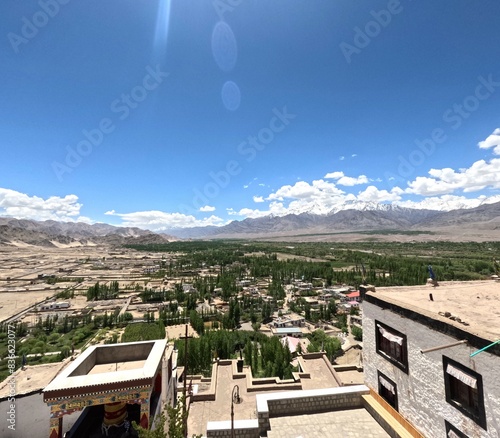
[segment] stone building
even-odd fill
[[[439,287],[423,286],[382,288],[375,291],[363,293],[363,358],[366,384],[383,402],[389,412],[407,420],[425,437],[500,438],[500,342],[500,283],[492,281],[478,282],[456,282],[440,283]]]

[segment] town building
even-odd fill
[[[431,285],[408,287],[377,288],[373,293],[362,290],[363,305],[363,359],[366,385],[394,417],[403,422],[407,421],[426,438],[448,437],[453,438],[499,438],[500,432],[500,282],[490,281],[476,282],[440,282],[439,288]]]
[[[298,327],[280,327],[272,330],[272,333],[276,336],[281,338],[282,337],[293,337],[298,338],[303,336],[302,328]]]
[[[345,295],[346,299],[346,301],[350,302],[354,301],[359,302],[360,300],[360,292],[358,291],[353,291],[355,292],[351,292]]]
[[[69,302],[49,302],[44,304],[43,304],[39,307],[38,311],[47,311],[54,310],[67,309],[71,306]]]
[[[72,437],[86,437],[98,434],[108,436],[111,429],[118,429],[122,433],[130,428],[130,422],[135,421],[143,427],[148,429],[154,417],[161,411],[162,393],[164,397],[169,393],[172,363],[170,358],[164,361],[167,344],[166,340],[160,340],[107,345],[97,345],[89,348],[59,374],[43,389],[43,399],[50,409],[50,427],[49,438],[62,437],[63,417],[77,411],[83,411],[68,434]]]

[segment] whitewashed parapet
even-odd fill
[[[362,395],[369,394],[369,388],[364,385],[355,385],[355,386],[331,388],[311,390],[293,391],[282,393],[260,394],[256,395],[257,410],[259,423],[260,433],[265,435],[270,427],[269,418],[292,415],[300,415],[363,407],[363,402]]]

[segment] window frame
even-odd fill
[[[443,355],[443,369],[444,377],[446,402],[454,407],[464,415],[471,419],[485,430],[487,430],[482,376],[475,371],[450,358]],[[449,365],[475,379],[477,387],[475,393],[472,393],[473,398],[477,395],[477,407],[469,403],[465,404],[453,393],[456,391],[467,391],[467,398],[471,398],[471,387],[457,378],[448,373],[447,369]]]
[[[408,358],[407,337],[406,335],[375,319],[375,321],[376,352],[397,367],[407,374],[408,374]],[[396,355],[392,355],[390,350],[384,347],[391,346],[391,341],[387,340],[381,333],[380,328],[384,329],[392,335],[402,338],[401,351],[401,361]]]
[[[377,372],[378,394],[391,406],[397,411],[398,411],[398,397],[397,384],[383,373],[381,371],[377,370]],[[384,395],[385,392],[389,392],[389,390],[383,386],[380,380],[381,377],[394,387],[395,394],[394,395],[394,401],[392,402],[387,398]]]
[[[448,435],[450,431],[452,431],[460,438],[470,438],[462,432],[450,423],[449,422],[445,420],[445,426],[446,434],[446,438],[448,438]]]

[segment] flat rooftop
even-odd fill
[[[69,366],[62,371],[43,391],[45,400],[62,396],[77,395],[93,392],[139,385],[151,382],[161,364],[167,344],[166,340],[158,340],[107,345],[98,345],[90,347],[83,353]]]
[[[439,282],[439,286],[433,287],[429,285],[376,288],[376,292],[367,292],[367,296],[372,296],[378,299],[447,323],[451,325],[493,342],[500,339],[500,282],[492,280],[484,281],[471,281]],[[462,323],[443,315],[447,312],[453,317],[458,317]],[[433,301],[430,300],[430,293],[433,297]]]
[[[275,331],[277,334],[290,333],[302,333],[302,332],[301,328],[295,327],[285,327],[283,328],[276,328]]]
[[[107,373],[115,371],[131,370],[135,369],[139,369],[143,368],[146,362],[145,360],[140,360],[138,361],[133,361],[119,362],[103,364],[98,364],[93,367],[88,373],[90,375],[94,374]]]
[[[71,363],[69,359],[66,359],[65,361],[57,363],[52,363],[36,365],[28,365],[19,369],[13,374],[16,385],[15,392],[16,396],[19,396],[42,390],[47,385],[53,380],[62,369]],[[0,383],[0,400],[8,397],[11,389],[9,383],[12,377],[10,376]]]
[[[273,418],[270,419],[271,429],[268,433],[268,438],[296,438],[339,437],[366,438],[386,438],[390,436],[377,422],[366,409],[359,409],[341,410],[323,413],[312,414]]]

